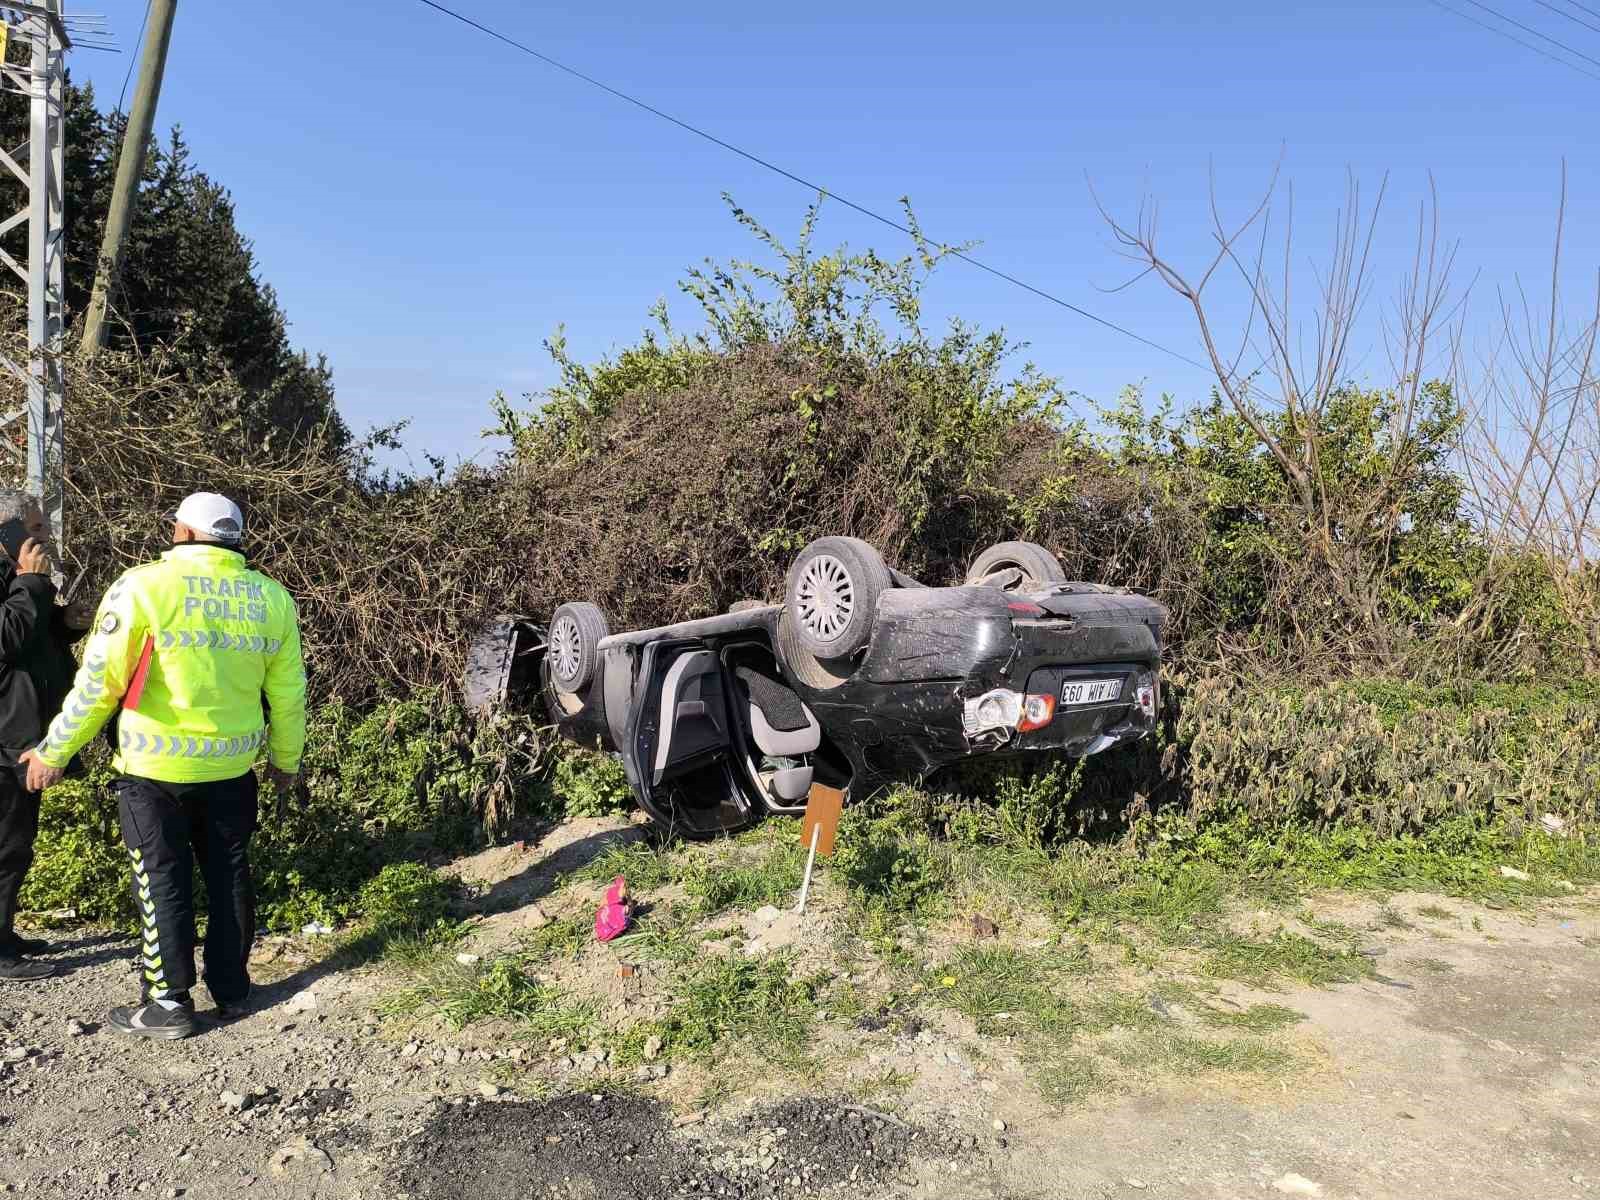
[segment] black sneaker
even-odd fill
[[[192,1001],[182,1001],[177,1008],[168,1008],[156,1000],[137,1005],[122,1006],[112,1009],[108,1015],[108,1024],[117,1032],[132,1036],[163,1040],[180,1040],[194,1035],[199,1030]]]
[[[56,969],[52,964],[27,960],[11,954],[2,954],[0,958],[0,980],[17,981],[31,981],[47,978],[56,974]]]
[[[31,955],[40,955],[50,952],[53,947],[48,941],[23,936],[14,932],[0,941],[0,955],[20,957]]]
[[[248,1015],[249,1011],[249,997],[248,992],[245,998],[233,1001],[217,1001],[211,1015],[212,1019],[221,1024],[230,1023],[239,1020]]]

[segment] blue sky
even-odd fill
[[[1392,172],[1375,273],[1375,306],[1403,267],[1429,170],[1437,182],[1443,229],[1461,242],[1459,278],[1477,280],[1468,325],[1486,334],[1497,287],[1546,275],[1561,160],[1568,162],[1567,281],[1581,290],[1600,261],[1600,164],[1594,130],[1600,85],[1424,1],[1149,5],[856,3],[647,5],[459,0],[453,7],[859,202],[888,212],[908,193],[931,236],[981,240],[980,257],[1165,345],[1199,355],[1192,315],[1154,280],[1110,295],[1126,274],[1095,210],[1085,176],[1112,208],[1131,213],[1146,188],[1161,201],[1164,244],[1180,263],[1199,264],[1208,251],[1207,175],[1213,163],[1225,207],[1248,207],[1280,154],[1294,187],[1298,260],[1317,261],[1352,168],[1373,192],[1383,171]],[[411,446],[450,458],[477,454],[494,392],[520,396],[553,381],[542,341],[563,324],[573,352],[590,359],[632,342],[661,296],[686,323],[694,313],[674,287],[687,266],[756,250],[719,199],[725,190],[780,233],[794,230],[810,197],[800,188],[489,40],[412,0],[352,0],[336,5],[186,4],[178,13],[159,123],[182,125],[198,164],[231,189],[266,278],[279,292],[298,344],[330,355],[342,410],[355,428],[409,418]],[[1189,401],[1206,394],[1205,374],[959,264],[946,265],[928,292],[929,313],[1007,329],[1039,366],[1086,396],[1110,400],[1130,382]],[[72,68],[113,105],[137,39],[143,0],[99,0],[126,53],[75,53]],[[1485,0],[1492,7],[1600,60],[1600,35],[1527,0]],[[818,242],[901,252],[900,236],[838,206],[826,209]],[[1380,367],[1375,340],[1356,367]],[[1492,24],[1469,0],[1448,2]]]

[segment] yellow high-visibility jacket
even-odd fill
[[[305,680],[295,602],[278,583],[247,567],[242,554],[215,544],[184,544],[164,553],[160,560],[126,571],[104,595],[73,688],[37,751],[45,764],[63,768],[122,705],[147,650],[150,661],[135,704],[118,713],[118,753],[113,765],[119,773],[175,783],[209,782],[235,778],[249,771],[264,744],[272,765],[291,773],[299,768],[305,740]],[[264,694],[270,709],[270,735],[262,703]]]

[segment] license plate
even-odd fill
[[[1062,706],[1074,706],[1104,703],[1118,699],[1122,688],[1122,681],[1118,679],[1101,680],[1069,681],[1062,686],[1061,700]]]

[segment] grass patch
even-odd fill
[[[1071,955],[1023,950],[1006,946],[964,947],[926,978],[927,994],[936,1002],[970,1018],[979,1034],[990,1035],[1028,1030],[1054,1038],[1070,1039],[1074,1030],[1097,1019],[1097,1013],[1081,1009],[1064,995],[1064,977],[1079,973],[1079,961]]]
[[[1259,1038],[1208,1038],[1194,1035],[1160,1031],[1146,1033],[1104,1044],[1102,1051],[1108,1058],[1140,1076],[1163,1074],[1192,1075],[1208,1073],[1269,1074],[1285,1070],[1294,1059],[1287,1050]]]
[[[764,1058],[790,1067],[802,1066],[811,1023],[815,1016],[817,993],[826,980],[819,977],[797,979],[791,975],[789,961],[778,957],[759,960],[714,955],[690,971],[678,984],[670,1011],[658,1021],[642,1023],[629,1031],[627,1043],[659,1035],[667,1053],[705,1060],[715,1058],[734,1043],[743,1043]],[[626,1045],[618,1060],[627,1062]]]
[[[1079,1031],[1089,1034],[1121,1029],[1147,1029],[1160,1023],[1163,1019],[1143,996],[1128,994],[1114,994],[1107,996],[1098,996],[1080,1006]]]
[[[498,1019],[515,1023],[531,1036],[579,1036],[592,1025],[596,1014],[593,1004],[567,1002],[557,989],[528,977],[519,959],[504,956],[485,966],[465,967],[451,960],[437,961],[418,970],[412,982],[380,1003],[378,1011],[388,1016],[433,1017],[458,1030],[479,1020]]]
[[[1092,1095],[1109,1089],[1113,1082],[1105,1069],[1093,1058],[1084,1054],[1058,1054],[1035,1063],[1033,1067],[1033,1076],[1043,1098],[1049,1103],[1063,1106],[1082,1101]]]
[[[360,933],[341,949],[359,962],[378,956],[390,966],[409,971],[420,969],[437,959],[440,953],[458,944],[465,934],[465,925],[443,922],[425,930],[395,932],[387,931],[374,940],[371,931]]]
[[[590,923],[578,917],[557,918],[541,928],[523,934],[519,939],[522,949],[522,957],[533,962],[547,962],[559,959],[575,959],[592,939],[593,935]]]
[[[1364,939],[1362,933],[1346,923],[1330,919],[1319,919],[1307,914],[1302,914],[1300,920],[1317,936],[1351,949]]]
[[[810,1076],[819,1069],[807,1052],[821,1009],[848,1027],[909,1032],[936,1006],[967,1018],[996,1056],[1018,1055],[1048,1101],[1067,1104],[1142,1073],[1270,1073],[1288,1068],[1293,1056],[1272,1039],[1306,1017],[1281,1003],[1229,1010],[1216,1000],[1219,979],[1261,988],[1332,985],[1371,977],[1375,968],[1357,949],[1368,935],[1298,904],[1311,891],[1331,886],[1389,888],[1408,883],[1463,895],[1526,895],[1561,878],[1584,878],[1585,851],[1533,834],[1515,843],[1471,821],[1443,822],[1423,836],[1386,838],[1354,828],[1261,827],[1227,817],[1199,825],[1141,824],[1119,844],[1074,840],[1052,847],[991,823],[940,822],[937,796],[860,806],[846,814],[839,855],[824,869],[823,887],[842,888],[849,901],[829,951],[829,974],[800,977],[786,956],[753,958],[705,944],[743,931],[704,927],[721,914],[789,903],[798,889],[805,855],[787,825],[711,845],[615,844],[574,878],[597,884],[623,874],[642,905],[635,928],[610,945],[627,960],[661,964],[646,975],[665,1005],[653,1019],[605,1030],[593,1008],[531,976],[584,954],[592,939],[585,919],[566,918],[523,936],[520,952],[472,971],[441,961],[429,928],[394,939],[393,958],[411,978],[384,1006],[389,1013],[432,1016],[456,1027],[487,1018],[509,1020],[535,1033],[596,1040],[610,1049],[614,1068],[635,1066],[654,1037],[664,1057],[713,1065],[712,1086],[730,1095],[754,1060]],[[1441,904],[1402,911],[1385,897],[1374,924],[1386,929],[1413,929],[1412,920],[1462,920]],[[1278,908],[1289,927],[1268,933],[1230,929],[1241,901]],[[969,941],[964,922],[975,911],[997,919],[1003,938]],[[903,1090],[910,1078],[893,1071],[852,1085],[865,1094]],[[1498,871],[1510,861],[1535,878],[1512,889]],[[1172,1021],[1166,1002],[1184,1005],[1198,1023],[1190,1028]],[[1437,974],[1442,964],[1422,959],[1417,970]],[[965,944],[946,950],[951,932]]]
[[[1277,1032],[1307,1019],[1306,1014],[1282,1005],[1272,1004],[1257,1004],[1238,1011],[1207,1007],[1201,1010],[1199,1015],[1204,1023],[1214,1028],[1233,1029],[1261,1035]]]
[[[439,875],[421,863],[404,863],[387,865],[361,888],[358,901],[365,917],[339,945],[339,957],[354,964],[379,959],[402,969],[413,969],[437,957],[439,952],[459,943],[466,934],[466,924],[451,915],[463,888],[458,877]]]
[[[1201,967],[1204,973],[1213,977],[1230,979],[1263,989],[1274,989],[1287,980],[1323,987],[1370,977],[1374,970],[1366,958],[1347,949],[1335,950],[1302,935],[1280,930],[1264,940],[1230,932],[1218,935]]]
[[[944,911],[955,875],[951,846],[933,837],[918,815],[904,809],[893,809],[878,817],[859,809],[847,811],[841,823],[833,867],[858,907],[881,915],[908,915],[926,919]]]
[[[903,1095],[915,1081],[915,1074],[888,1068],[880,1075],[869,1078],[858,1085],[855,1090],[855,1095],[862,1100],[880,1099],[886,1097]]]
[[[1008,946],[962,948],[943,967],[936,969],[929,982],[933,994],[947,1006],[981,1024],[1000,1015],[1024,1014],[1045,997],[1045,989],[1041,986],[1042,970],[1037,956]]]
[[[1217,1040],[1191,1036],[1169,1036],[1155,1039],[1150,1044],[1154,1051],[1154,1061],[1167,1070],[1180,1073],[1206,1072],[1267,1074],[1283,1070],[1292,1062],[1292,1056],[1283,1048],[1255,1039]]]
[[[718,935],[725,936],[727,931],[707,931],[696,929],[692,919],[682,914],[675,908],[663,914],[652,913],[645,916],[630,930],[612,940],[610,946],[622,955],[670,964],[684,964],[704,954],[702,943],[708,940],[721,940]]]
[[[575,880],[592,883],[608,883],[617,876],[625,876],[631,893],[654,891],[682,880],[685,866],[681,853],[670,844],[654,845],[645,839],[609,846],[570,877]]]
[[[731,909],[748,911],[767,905],[784,905],[792,901],[799,891],[804,870],[805,854],[798,845],[787,840],[780,844],[766,846],[764,853],[754,860],[743,860],[736,854],[697,861],[684,880],[686,889],[701,916],[713,916]]]
[[[1164,945],[1182,945],[1191,941],[1195,928],[1222,913],[1226,885],[1221,872],[1205,864],[1183,865],[1169,876],[1135,876],[1112,888],[1090,890],[1077,898],[1063,916],[1096,918],[1105,921],[1138,925]]]
[[[1405,916],[1389,905],[1384,905],[1376,916],[1380,926],[1387,929],[1406,930],[1415,929],[1414,924],[1405,918]]]

